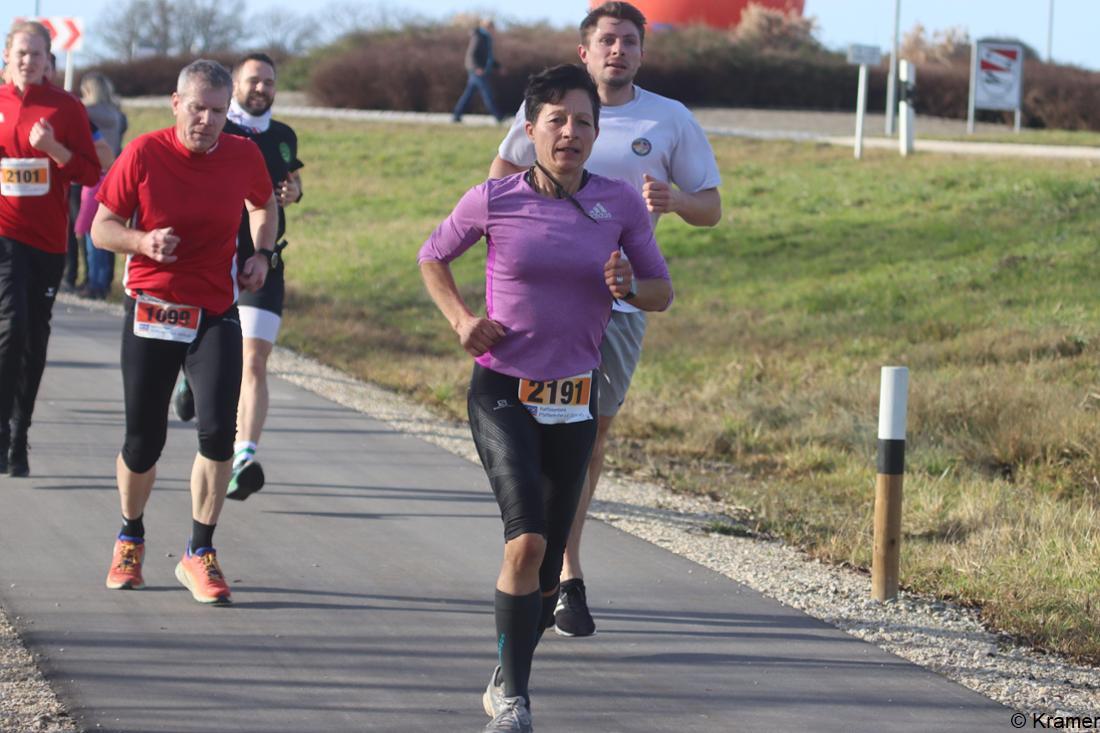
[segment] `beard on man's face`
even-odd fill
[[[256,116],[263,115],[270,109],[273,104],[273,98],[263,94],[254,92],[249,94],[243,99],[238,99],[238,101],[245,110],[250,114]]]

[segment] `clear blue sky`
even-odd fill
[[[903,33],[919,21],[930,31],[961,25],[973,38],[989,35],[1016,36],[1034,47],[1042,54],[1046,53],[1049,0],[902,0],[901,26]],[[830,47],[841,48],[853,42],[889,47],[892,31],[895,0],[806,0],[806,13],[819,19],[820,38]],[[458,12],[491,13],[502,19],[536,20],[545,19],[557,25],[573,25],[582,17],[588,5],[584,0],[569,0],[547,3],[520,2],[516,0],[403,0],[399,2],[381,3],[359,0],[359,4],[370,7],[401,8],[430,17],[446,18]],[[1096,38],[1100,23],[1100,0],[1055,0],[1054,48],[1054,59],[1100,71],[1100,41]],[[102,10],[117,0],[38,0],[44,15],[82,15],[89,29]],[[3,0],[4,13],[33,14],[35,0]],[[246,0],[249,12],[272,6],[302,7],[287,0]]]

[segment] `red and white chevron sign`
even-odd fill
[[[26,18],[17,18],[16,21],[29,20],[39,22],[48,30],[51,36],[51,49],[55,52],[81,51],[83,46],[84,27],[82,18],[74,17],[52,16],[54,17]]]
[[[1018,47],[1010,47],[983,45],[980,49],[979,61],[981,70],[1008,73],[1013,73],[1015,68],[1021,61],[1022,53]]]

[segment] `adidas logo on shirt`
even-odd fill
[[[604,207],[602,203],[597,202],[588,213],[593,218],[599,220],[608,220],[613,218],[613,214]]]

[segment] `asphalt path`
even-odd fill
[[[272,386],[271,414],[260,452],[270,483],[245,503],[228,502],[214,540],[235,595],[232,607],[207,607],[194,602],[172,575],[191,526],[187,478],[196,447],[195,427],[172,419],[153,497],[147,509],[146,589],[109,592],[103,584],[120,520],[113,465],[123,432],[118,317],[59,303],[31,441],[31,479],[0,478],[0,599],[52,685],[85,730],[154,733],[192,732],[479,731],[486,721],[479,698],[496,659],[491,602],[502,542],[500,518],[481,468],[424,441],[277,379]],[[531,686],[537,731],[667,733],[746,731],[1008,731],[1009,709],[649,543],[594,521],[586,529],[586,560],[600,634],[585,640],[546,636],[536,655]]]

